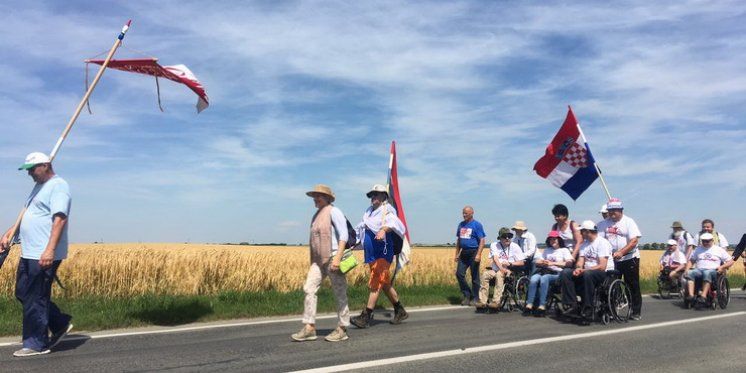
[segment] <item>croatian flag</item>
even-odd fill
[[[388,180],[388,184],[389,204],[393,206],[397,212],[397,216],[404,226],[405,228],[405,232],[404,237],[395,236],[396,241],[402,240],[399,242],[393,242],[397,246],[401,245],[401,249],[399,254],[397,257],[397,267],[395,273],[406,265],[410,261],[411,249],[409,242],[409,229],[407,225],[403,207],[398,186],[398,176],[396,156],[396,146],[395,141],[392,141],[390,151],[390,158]]]
[[[554,185],[560,188],[575,200],[595,181],[598,176],[593,157],[571,108],[569,108],[567,116],[562,126],[546,149],[546,154],[535,163],[534,169],[539,176],[548,180]]]

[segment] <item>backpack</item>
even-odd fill
[[[345,215],[346,226],[348,231],[348,239],[344,248],[343,249],[345,250],[353,248],[356,245],[357,241],[357,233],[354,228],[351,224],[349,220],[348,220]],[[339,239],[338,232],[338,231],[332,219],[331,223],[334,227],[337,234],[337,240]]]

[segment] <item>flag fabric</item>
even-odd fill
[[[569,108],[566,119],[560,129],[546,149],[545,155],[535,163],[534,169],[539,176],[548,180],[555,186],[563,190],[575,201],[596,179],[598,175],[593,156],[571,108]]]
[[[397,216],[404,226],[405,228],[405,233],[401,243],[401,250],[397,257],[397,270],[403,268],[410,261],[411,249],[409,241],[409,229],[407,225],[403,206],[401,200],[399,189],[396,153],[396,145],[395,141],[392,141],[390,151],[390,158],[388,178],[388,189],[389,199],[388,203],[394,207],[397,213]],[[398,241],[395,245],[399,245]]]
[[[209,100],[203,86],[189,68],[182,64],[170,66],[161,66],[156,58],[142,58],[140,59],[110,60],[108,68],[129,72],[137,73],[156,77],[156,82],[159,77],[167,79],[185,85],[194,92],[199,97],[196,105],[198,113],[209,107]],[[95,59],[85,60],[86,64],[90,63],[102,65],[105,60]]]

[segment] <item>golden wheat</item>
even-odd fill
[[[56,296],[76,297],[89,295],[113,297],[122,297],[145,294],[164,294],[187,295],[213,294],[223,291],[264,291],[273,290],[284,292],[301,289],[308,269],[309,256],[307,247],[202,245],[184,244],[77,244],[70,247],[69,256],[60,268],[59,275],[67,289],[63,291],[55,287]],[[411,264],[397,276],[397,284],[402,286],[447,284],[455,286],[455,264],[453,260],[454,250],[450,248],[438,248],[416,247],[413,251]],[[15,274],[20,249],[15,247],[0,274],[0,294],[13,294]],[[658,274],[657,262],[661,252],[642,252],[641,278],[649,278]],[[364,286],[368,279],[366,266],[360,265],[347,274],[348,283],[352,286]],[[362,263],[362,252],[356,252],[357,259]],[[487,263],[485,250],[483,263]]]

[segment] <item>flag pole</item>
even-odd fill
[[[131,24],[131,19],[122,28],[120,33],[117,37],[106,58],[88,89],[78,105],[73,115],[67,124],[61,135],[58,139],[49,156],[51,163],[56,156],[62,144],[68,135],[86,103],[102,76],[105,70],[116,51],[121,45],[123,39]],[[18,232],[26,207],[24,207],[19,214],[13,226],[10,231],[9,244],[11,244]],[[0,268],[2,266],[9,253],[9,249],[0,253]]]
[[[596,170],[600,180],[603,188],[607,196],[607,199],[611,199],[611,195],[600,168],[597,161],[596,162],[594,157],[594,166]],[[588,144],[588,142],[580,125],[579,121],[576,120],[576,125],[582,138],[583,138],[584,143]]]

